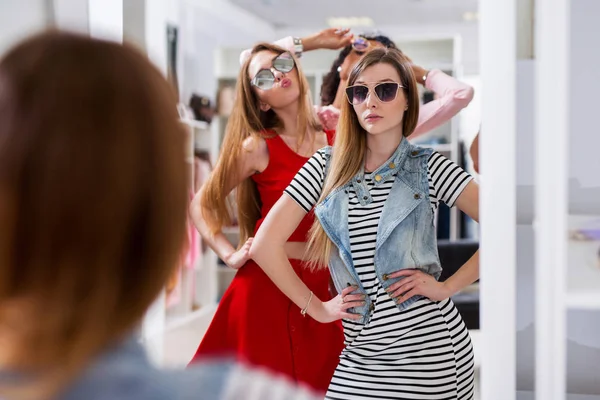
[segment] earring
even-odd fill
[[[342,67],[340,66],[338,66],[337,71],[338,73],[342,71]]]

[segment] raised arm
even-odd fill
[[[229,267],[237,269],[242,266],[249,258],[249,249],[252,242],[252,237],[238,251],[233,247],[224,234],[220,231],[213,233],[203,215],[210,215],[210,211],[207,206],[202,204],[202,200],[204,192],[208,185],[219,184],[210,182],[221,167],[224,168],[222,164],[218,164],[208,181],[196,194],[190,205],[190,214],[194,224],[204,240],[209,246]],[[224,201],[229,193],[243,181],[255,173],[264,169],[268,163],[268,150],[264,139],[256,137],[249,137],[244,143],[244,148],[240,155],[238,164],[227,174],[225,187],[222,195]]]
[[[339,49],[346,46],[351,43],[352,37],[349,33],[349,29],[331,28],[326,29],[300,39],[302,51],[310,51],[318,49]],[[290,36],[274,41],[274,44],[287,50],[292,53],[296,53],[296,48],[294,38],[295,37]],[[251,53],[251,49],[245,49],[240,55],[240,64],[244,63]]]
[[[438,98],[422,106],[419,115],[417,126],[410,138],[413,138],[430,131],[448,121],[469,104],[473,98],[474,92],[472,87],[452,77],[437,69],[433,69],[428,72],[421,67],[415,66],[413,70],[419,83],[424,83],[425,87],[433,91],[438,97]],[[423,76],[427,79],[423,82]]]

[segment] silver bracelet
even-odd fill
[[[304,318],[306,316],[307,310],[313,297],[313,293],[311,290],[310,295],[308,301],[304,309],[301,310],[301,314]]]

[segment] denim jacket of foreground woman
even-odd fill
[[[383,184],[390,175],[397,174],[391,190],[384,204],[378,228],[374,260],[376,275],[385,289],[402,278],[389,278],[391,273],[404,269],[418,269],[439,279],[441,268],[438,253],[434,218],[430,203],[427,162],[433,150],[414,146],[404,138],[391,158],[391,162],[382,166],[372,173],[375,186]],[[332,278],[339,293],[348,286],[357,286],[360,293],[366,293],[354,267],[350,247],[348,216],[348,187],[353,187],[361,204],[366,205],[373,201],[364,179],[364,168],[346,184],[336,189],[315,207],[315,213],[326,233],[338,249],[333,249],[329,263]],[[362,315],[361,323],[366,324],[374,307],[369,296],[365,296],[365,306],[353,308],[349,312]],[[401,311],[424,296],[418,295],[396,305]],[[331,156],[332,147],[326,149],[326,156]]]
[[[185,370],[159,370],[151,365],[141,344],[136,339],[131,338],[100,355],[72,382],[64,390],[57,400],[232,400],[317,400],[316,396],[305,389],[296,387],[293,383],[279,377],[275,377],[263,370],[258,370],[228,361],[218,360],[201,363]],[[0,372],[0,381],[15,383],[20,379],[26,386],[26,377]]]

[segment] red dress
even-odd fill
[[[300,309],[281,292],[254,261],[249,261],[239,270],[222,298],[212,321],[191,363],[206,357],[231,357],[284,374],[298,382],[306,384],[319,391],[326,392],[344,345],[343,331],[340,323],[321,324],[310,317],[302,317]],[[256,231],[271,208],[280,197],[295,175],[308,159],[292,151],[276,133],[273,137],[265,138],[269,152],[269,164],[263,172],[252,177],[256,183],[262,203],[261,218],[256,225]],[[301,260],[289,259],[296,273],[318,298],[325,301],[331,299],[329,288],[330,275],[327,268],[312,272],[306,268]],[[315,218],[311,211],[305,217],[290,238],[289,242],[305,242],[307,233]],[[332,143],[333,131],[327,131],[328,143]]]

